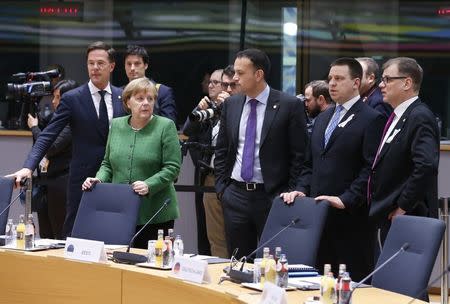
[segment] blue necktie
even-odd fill
[[[340,113],[343,108],[343,106],[341,105],[337,105],[335,111],[327,128],[325,131],[324,142],[324,146],[325,148],[334,130],[337,126],[339,122],[340,114]]]
[[[250,183],[253,177],[254,157],[255,146],[256,136],[256,125],[257,121],[256,108],[258,100],[254,99],[250,99],[248,103],[249,103],[251,107],[247,122],[242,160],[241,169],[241,176],[243,180]]]

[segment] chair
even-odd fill
[[[128,245],[135,232],[137,219],[141,200],[139,196],[133,191],[130,185],[126,184],[116,184],[100,183],[95,185],[91,191],[84,192],[79,207],[72,231],[71,237],[102,241],[108,244],[113,244]]]
[[[410,247],[400,254],[372,277],[372,286],[379,288],[426,300],[428,295],[425,291],[422,296],[418,294],[427,287],[435,260],[442,240],[445,228],[445,224],[443,221],[431,218],[412,216],[398,216],[393,221],[376,266],[377,267],[398,251],[406,242]]]
[[[289,205],[285,204],[281,198],[277,197],[274,201],[266,222],[259,244],[262,244],[272,237],[284,227],[286,227],[293,219],[300,218],[297,223],[283,232],[264,247],[273,248],[277,246],[282,246],[282,252],[286,254],[290,264],[302,264],[314,266],[316,261],[317,252],[322,232],[328,212],[329,205],[327,201],[317,202],[312,198],[306,197],[296,198],[294,203]],[[257,252],[258,257],[262,257],[262,249]]]
[[[0,233],[1,235],[5,234],[5,230],[7,222],[9,211],[9,207],[6,209],[5,208],[10,204],[14,185],[14,179],[12,178],[0,177],[0,212],[4,210],[5,210],[0,216]]]

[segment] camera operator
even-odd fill
[[[199,143],[202,148],[190,149],[191,156],[193,160],[197,170],[201,170],[201,183],[205,186],[214,186],[215,182],[213,168],[214,148],[219,130],[219,125],[220,110],[224,101],[230,96],[238,93],[239,88],[233,79],[234,73],[233,65],[229,65],[223,70],[217,70],[212,73],[209,82],[209,97],[205,96],[199,103],[187,120],[183,128],[183,133],[189,137],[189,141]],[[222,206],[215,193],[204,193],[203,198],[203,204],[205,211],[207,234],[211,249],[211,255],[225,258],[229,256],[226,244]]]

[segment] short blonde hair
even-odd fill
[[[131,81],[124,89],[122,95],[122,100],[124,109],[130,114],[130,110],[127,104],[127,101],[133,96],[141,92],[150,92],[154,99],[156,100],[156,97],[157,93],[155,85],[147,78],[145,77],[141,77],[143,78],[138,78]]]

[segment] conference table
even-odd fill
[[[218,284],[220,278],[223,274],[222,270],[226,264],[218,264],[208,265],[208,271],[211,277],[211,284],[199,284],[183,281],[173,277],[169,271],[142,268],[132,265],[117,264],[109,261],[105,263],[92,263],[69,260],[63,257],[63,249],[34,252],[28,252],[0,249],[0,303],[34,303],[39,304],[104,303],[111,304],[154,303],[259,303],[261,296],[261,292],[245,288],[239,285],[228,281]],[[358,288],[354,293],[353,304],[390,304],[409,303],[410,297],[375,288]],[[318,295],[319,291],[304,291],[297,290],[285,292],[288,303],[301,304],[310,297]],[[426,303],[416,299],[414,303]]]

